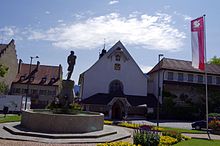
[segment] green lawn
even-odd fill
[[[206,133],[206,131],[193,130],[187,129],[176,128],[166,127],[160,127],[163,128],[166,130],[176,131],[182,133],[186,133],[199,134]]]
[[[7,115],[4,119],[4,115],[1,114],[0,117],[0,123],[13,122],[17,122],[21,120],[21,116],[15,115]]]
[[[211,140],[197,139],[190,139],[192,140],[183,141],[176,144],[173,146],[220,146],[220,140]]]

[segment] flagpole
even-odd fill
[[[205,88],[206,96],[205,94],[206,98],[206,130],[209,137],[210,140],[210,138],[208,128],[208,90],[207,79],[208,81],[207,74],[207,56],[206,52],[207,54],[206,49],[206,30],[205,19],[205,15],[203,15],[204,23],[204,50],[205,64],[205,70],[204,68],[205,76]]]

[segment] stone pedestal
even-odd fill
[[[75,95],[73,88],[74,88],[74,81],[70,80],[63,80],[62,83],[62,88],[60,96],[61,97],[60,99],[60,103],[65,106],[67,103],[67,106],[72,103],[73,103],[73,99]]]

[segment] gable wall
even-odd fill
[[[124,94],[129,95],[135,95],[146,96],[147,94],[147,79],[139,68],[133,60],[134,59],[130,58],[127,60],[123,56],[120,61],[120,62],[116,61],[114,56],[108,58],[107,54],[104,56],[94,65],[87,71],[86,71],[84,75],[84,79],[83,90],[82,99],[84,99],[97,93],[109,93],[109,84],[114,80],[120,80],[123,84],[124,90]],[[119,70],[114,70],[114,66],[116,62],[117,63],[121,64],[121,69]]]

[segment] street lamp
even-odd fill
[[[33,56],[30,57],[31,61],[30,59],[29,72],[29,76],[27,84],[27,88],[25,102],[25,108],[23,109],[27,110],[27,101],[29,90],[30,81],[31,77],[30,74],[31,74],[32,60],[35,58],[40,58],[38,56],[32,57]]]
[[[160,101],[159,103],[161,89],[160,86],[160,64],[159,64],[161,59],[160,58],[164,56],[163,54],[159,54],[158,57],[158,94],[157,107],[157,127],[159,127],[159,111]]]

